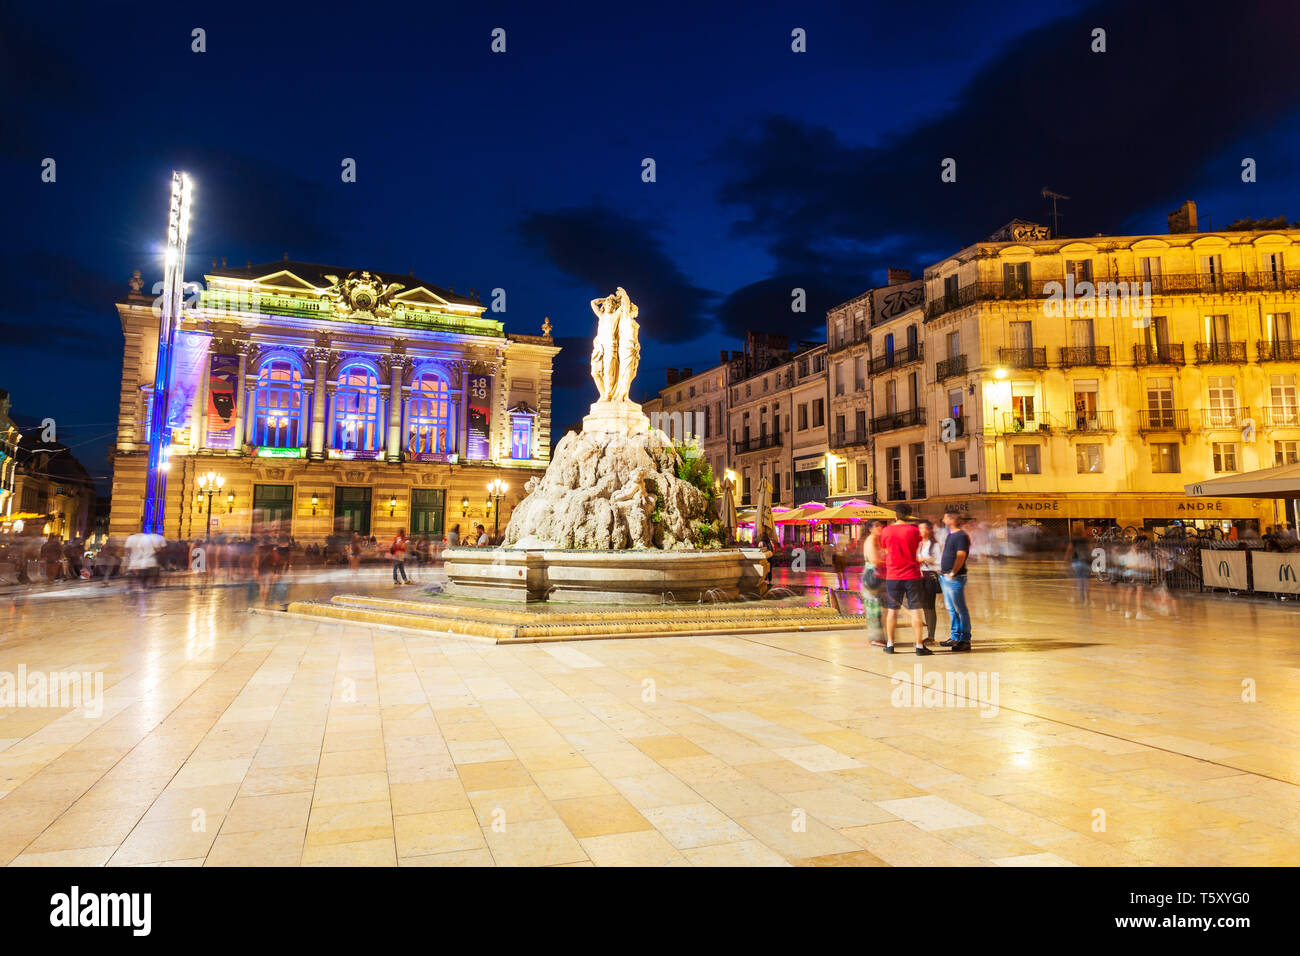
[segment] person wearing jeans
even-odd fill
[[[405,571],[404,564],[407,552],[407,544],[406,533],[402,530],[398,530],[390,548],[390,553],[393,559],[393,581],[395,586],[410,583]],[[398,578],[400,572],[401,582]]]
[[[951,639],[940,643],[954,652],[969,651],[971,646],[971,620],[965,597],[965,589],[970,542],[969,535],[962,529],[963,521],[960,515],[953,511],[947,511],[943,519],[949,533],[945,542],[940,565],[939,582],[951,623]]]

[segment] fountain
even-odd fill
[[[334,621],[504,644],[572,640],[854,629],[857,620],[782,588],[785,597],[767,592],[767,555],[757,548],[724,546],[736,509],[726,482],[720,507],[714,509],[711,477],[691,463],[628,397],[639,359],[637,309],[621,287],[614,295],[591,302],[598,321],[590,367],[600,393],[580,431],[563,437],[546,472],[526,484],[527,497],[513,510],[502,548],[457,547],[445,550],[446,590],[396,598],[341,594],[324,601],[294,602],[282,614],[314,621]],[[759,491],[760,524],[770,525],[770,497]]]
[[[614,294],[591,302],[598,323],[591,356],[591,372],[599,394],[580,430],[562,438],[544,475],[527,482],[527,496],[514,510],[500,549],[458,548],[445,553],[450,595],[528,603],[548,601],[626,604],[663,603],[666,592],[679,601],[697,602],[709,591],[733,601],[743,593],[762,594],[768,568],[764,553],[757,549],[719,547],[719,519],[711,503],[711,489],[696,487],[681,453],[628,396],[640,360],[638,309],[621,287]]]

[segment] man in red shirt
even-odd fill
[[[886,598],[884,651],[893,653],[897,614],[905,594],[910,612],[912,632],[915,638],[915,652],[917,656],[928,656],[934,653],[923,645],[923,579],[917,555],[920,544],[920,533],[918,528],[907,520],[911,514],[911,507],[900,503],[895,509],[896,521],[887,526],[881,534],[881,549],[885,557]]]

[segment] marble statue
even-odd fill
[[[591,357],[591,374],[596,384],[601,402],[617,403],[628,401],[631,385],[636,373],[640,354],[637,317],[639,310],[621,286],[613,295],[591,301],[591,307],[599,320]]]

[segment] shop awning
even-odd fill
[[[1300,499],[1300,462],[1236,475],[1230,475],[1185,485],[1186,497],[1232,497],[1282,499]]]

